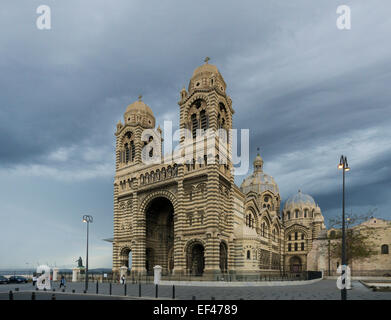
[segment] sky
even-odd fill
[[[233,100],[234,128],[250,130],[251,160],[256,156],[258,146],[264,161],[264,171],[276,179],[283,202],[300,189],[314,198],[321,208],[326,221],[341,212],[342,175],[337,169],[341,153],[346,155],[351,169],[346,178],[346,210],[362,214],[374,209],[377,218],[391,219],[391,175],[390,171],[391,151],[391,81],[390,2],[386,0],[325,1],[297,0],[190,1],[68,0],[2,0],[0,11],[0,268],[32,267],[44,263],[61,267],[74,267],[79,256],[85,257],[86,225],[81,222],[83,213],[95,217],[90,227],[89,268],[111,267],[112,244],[102,240],[113,235],[113,191],[115,136],[116,125],[129,105],[141,94],[154,113],[158,124],[162,125],[164,120],[174,120],[174,129],[179,120],[179,92],[187,86],[194,69],[208,56],[227,82],[227,92]],[[338,30],[336,8],[342,4],[351,7],[351,30]],[[51,8],[51,30],[39,30],[36,25],[38,7],[43,4]],[[239,186],[245,176],[237,176],[235,180]]]

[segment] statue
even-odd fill
[[[79,268],[83,267],[82,259],[80,256],[79,259],[74,262],[78,262],[78,266]]]

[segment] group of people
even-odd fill
[[[60,279],[59,288],[66,287],[66,280],[63,274]],[[34,273],[32,279],[32,283],[35,288],[38,278],[37,274]],[[119,279],[119,283],[124,285],[125,283],[126,285],[126,279],[125,275],[122,275]]]
[[[66,287],[66,280],[64,276],[65,275],[62,275],[60,281],[60,283],[59,288]],[[38,278],[37,274],[34,273],[32,279],[32,285],[35,287],[38,280]],[[51,278],[50,280],[52,280]]]

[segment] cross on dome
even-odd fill
[[[204,62],[208,64],[208,62],[210,59],[210,57],[206,57],[204,61]]]

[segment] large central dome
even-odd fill
[[[302,193],[299,189],[298,193],[292,196],[285,202],[284,206],[284,210],[296,208],[300,208],[305,207],[315,208],[316,206],[315,200],[309,195],[307,194]]]

